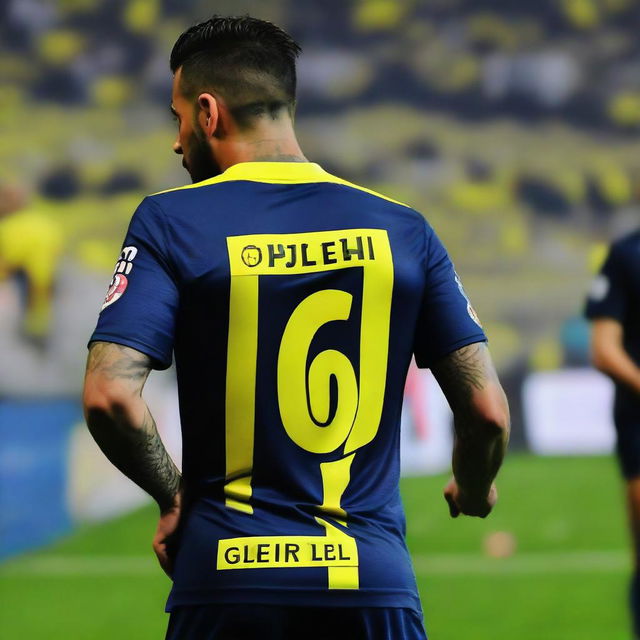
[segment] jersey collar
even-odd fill
[[[269,182],[298,183],[327,181],[329,175],[318,164],[309,162],[242,162],[231,166],[219,177],[223,180],[244,180],[262,182]]]
[[[153,195],[203,187],[216,184],[235,181],[247,181],[276,184],[334,183],[364,192],[405,207],[408,205],[363,187],[351,183],[326,172],[319,164],[308,162],[242,162],[231,166],[226,171],[219,175],[197,183],[163,191]]]

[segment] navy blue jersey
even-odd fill
[[[600,272],[592,284],[586,306],[585,314],[588,319],[609,318],[616,320],[623,326],[624,349],[636,363],[640,366],[640,231],[637,231],[613,243],[608,256]],[[616,403],[633,406],[637,417],[640,401],[634,391],[621,384],[616,384]]]
[[[210,180],[145,198],[134,215],[92,340],[108,341],[130,346],[152,357],[156,368],[167,368],[175,354],[183,440],[183,473],[187,505],[175,565],[174,584],[168,606],[217,602],[248,602],[295,605],[420,607],[405,538],[405,522],[399,494],[399,431],[404,382],[412,354],[423,368],[454,350],[485,338],[444,247],[420,213],[328,174],[312,163],[241,163]]]

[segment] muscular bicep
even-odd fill
[[[454,351],[436,362],[432,367],[432,371],[451,407],[456,419],[474,416],[498,423],[508,423],[508,406],[486,343],[478,342],[466,346]]]
[[[85,404],[100,397],[121,397],[140,396],[143,388],[152,366],[152,362],[150,357],[132,348],[115,343],[96,341],[91,344],[87,362],[84,387],[84,398]]]

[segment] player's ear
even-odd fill
[[[219,123],[219,112],[217,100],[211,93],[203,93],[198,96],[198,107],[199,105],[198,120],[201,128],[205,133],[206,137],[209,138],[214,136]]]

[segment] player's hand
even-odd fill
[[[462,492],[454,478],[449,482],[444,491],[444,495],[449,507],[451,517],[456,518],[460,514],[484,518],[490,513],[497,501],[498,496],[496,487],[493,482],[487,495],[473,495]]]
[[[172,536],[175,535],[180,520],[181,510],[181,503],[180,494],[178,494],[174,505],[172,508],[161,513],[156,532],[153,541],[153,548],[161,567],[170,578],[172,578],[173,570],[173,558],[168,549],[171,543]]]

